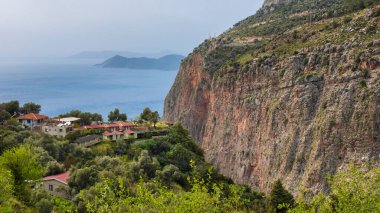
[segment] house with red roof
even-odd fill
[[[116,141],[120,139],[131,139],[135,138],[135,132],[129,129],[128,129],[124,131],[112,131],[114,132],[105,131],[103,134],[103,140]]]
[[[17,117],[18,122],[25,126],[30,128],[33,129],[36,127],[41,126],[44,122],[44,120],[48,119],[48,116],[36,114],[37,113],[30,113],[28,114],[27,114]]]
[[[70,174],[69,172],[66,172],[59,174],[45,177],[43,178],[43,182],[44,188],[49,194],[61,197],[63,198],[70,199],[70,196],[68,192],[68,179]]]
[[[83,126],[83,130],[84,129],[88,130],[93,129],[101,131],[107,131],[111,132],[118,131],[122,132],[126,130],[130,130],[133,127],[135,127],[135,124],[127,122],[114,122],[116,123],[108,124],[101,124],[95,125]]]

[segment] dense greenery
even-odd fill
[[[138,122],[140,123],[149,122],[153,123],[153,124],[156,129],[156,125],[160,119],[160,115],[159,115],[158,111],[153,111],[149,108],[145,108],[141,114],[140,114]]]
[[[286,190],[280,181],[275,182],[273,188],[268,196],[254,191],[245,186],[237,186],[229,179],[221,175],[209,164],[205,162],[202,150],[194,143],[187,130],[178,123],[167,130],[168,134],[159,138],[139,140],[121,140],[114,142],[104,142],[91,148],[83,148],[66,139],[52,137],[41,133],[26,130],[10,125],[0,127],[0,212],[100,212],[264,212],[378,212],[380,208],[380,169],[360,170],[353,167],[330,178],[331,190],[328,194],[321,193],[312,198],[305,199],[307,192],[297,200]],[[52,196],[38,186],[43,176],[56,174],[70,170],[68,193],[72,196],[72,201]]]
[[[331,187],[329,194],[320,193],[309,201],[303,196],[297,201],[297,206],[289,211],[290,213],[312,212],[310,213],[325,212],[327,213],[332,212],[344,213],[353,212],[363,213],[372,212],[380,212],[380,168],[376,167],[369,170],[362,170],[351,165],[346,171],[341,172],[330,178],[329,182]],[[308,194],[306,190],[304,194]]]
[[[36,104],[31,102],[27,103],[26,103],[21,107],[19,103],[19,101],[9,101],[11,102],[1,103],[0,104],[0,123],[1,123],[9,119],[18,115],[32,113],[39,113],[41,110],[41,105]]]
[[[245,211],[257,209],[264,209],[265,199],[262,194],[251,191],[248,187],[233,185],[232,181],[220,175],[209,164],[205,163],[202,150],[194,143],[186,129],[177,124],[170,128],[167,136],[154,139],[142,140],[120,140],[116,142],[106,142],[91,148],[83,148],[71,143],[65,139],[55,138],[41,133],[29,131],[12,126],[6,126],[0,127],[0,147],[2,148],[0,160],[1,175],[0,208],[2,212],[27,211],[31,209],[36,209],[40,212],[64,212],[74,210],[80,212],[102,211],[97,202],[110,202],[99,200],[104,189],[113,189],[109,193],[121,194],[125,195],[112,200],[115,204],[114,208],[123,209],[127,206],[130,211],[135,210],[145,203],[145,208],[157,212],[165,208],[169,211],[182,212],[194,205],[199,205],[199,211],[216,211],[223,212],[237,210]],[[51,196],[41,189],[35,188],[42,176],[56,174],[65,170],[70,170],[69,191],[73,198],[72,202]],[[145,199],[162,199],[148,205]],[[125,206],[125,199],[133,202]],[[170,205],[163,205],[170,200],[174,201]],[[124,184],[122,188],[116,188],[120,183]],[[136,200],[142,201],[139,205]]]
[[[115,111],[111,111],[108,116],[108,120],[112,122],[115,121],[126,121],[127,119],[127,114],[125,113],[120,113],[120,111],[117,107],[116,109],[113,110]]]
[[[99,113],[82,112],[79,110],[73,110],[65,114],[59,115],[59,117],[76,117],[81,119],[81,123],[85,125],[90,125],[92,122],[103,121],[102,115],[98,114]]]

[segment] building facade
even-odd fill
[[[44,188],[48,193],[52,195],[61,197],[66,199],[70,199],[71,198],[68,192],[68,185],[67,181],[70,174],[68,173],[70,172],[67,172],[56,175],[48,176],[44,178],[43,179],[43,184]]]
[[[20,124],[26,127],[33,129],[37,127],[39,127],[43,124],[46,119],[48,119],[48,116],[36,114],[34,113],[30,113],[28,114],[27,114],[20,116],[16,118]]]

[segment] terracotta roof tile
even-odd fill
[[[68,180],[70,173],[68,172],[64,172],[66,173],[63,173],[55,175],[44,177],[43,180],[56,180],[65,184],[67,184],[67,180]]]
[[[17,117],[18,120],[40,120],[47,119],[48,117],[48,116],[36,114],[34,113],[31,113]]]

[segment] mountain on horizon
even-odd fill
[[[172,54],[173,55],[166,55],[162,57],[158,58],[139,57],[129,58],[118,55],[116,55],[108,59],[102,63],[95,65],[105,68],[118,68],[141,69],[147,69],[170,70],[177,70],[179,67],[181,62],[184,57],[185,56]]]
[[[74,59],[92,59],[90,58],[97,59],[107,59],[112,57],[116,55],[119,55],[125,57],[131,57],[129,58],[136,57],[146,57],[157,58],[176,53],[170,50],[164,50],[156,53],[143,53],[128,51],[83,51],[77,54],[76,54],[69,56],[69,58]]]

